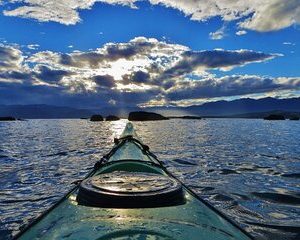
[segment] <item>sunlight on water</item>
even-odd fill
[[[118,121],[114,121],[110,122],[110,129],[112,132],[112,137],[115,138],[119,138],[123,131],[125,127],[128,122],[128,120],[126,119],[122,119]]]

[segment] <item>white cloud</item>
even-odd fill
[[[24,60],[24,57],[22,51],[16,46],[12,46],[8,45],[0,44],[0,72],[2,71],[15,70],[20,68]]]
[[[3,10],[4,15],[9,16],[16,16],[26,18],[30,18],[35,19],[41,22],[46,22],[51,21],[56,22],[67,25],[73,25],[81,21],[79,14],[79,11],[83,9],[90,9],[97,2],[102,2],[110,4],[115,4],[127,6],[134,7],[134,1],[128,0],[18,0],[19,4],[24,4],[12,10]],[[14,0],[10,2],[15,2]]]
[[[159,4],[182,11],[185,15],[189,16],[192,20],[205,21],[213,17],[220,16],[225,21],[230,21],[241,20],[239,27],[264,32],[278,30],[291,26],[291,25],[300,23],[300,4],[299,0],[250,0],[252,1],[244,0],[238,0],[234,1],[230,0],[212,0],[202,1],[188,0],[184,1],[180,0],[149,0],[153,4]]]
[[[113,99],[111,99],[107,102],[111,105],[116,105],[117,103],[117,101]]]
[[[247,31],[243,30],[240,30],[236,32],[236,35],[240,36],[243,35],[247,34]]]
[[[253,15],[245,20],[239,23],[239,26],[243,28],[248,29],[254,30],[262,32],[273,31],[279,30],[290,26],[294,24],[300,24],[300,4],[299,0],[284,0],[286,1],[278,0],[268,0],[270,1],[259,2],[253,1],[253,3],[257,5],[252,6],[253,8]]]
[[[27,48],[31,50],[35,50],[39,48],[40,45],[38,44],[31,44],[27,45]]]
[[[230,0],[209,0],[205,1],[187,0],[148,0],[151,5],[161,5],[179,10],[191,19],[197,21],[206,21],[214,17],[221,17],[225,22],[234,21],[241,21],[237,24],[240,28],[253,30],[262,32],[273,31],[285,28],[295,24],[300,24],[300,4],[299,0],[238,0],[234,1]],[[118,5],[127,6],[133,8],[138,8],[135,4],[142,0],[66,0],[62,1],[54,0],[18,0],[18,3],[22,5],[11,10],[6,10],[2,13],[7,16],[17,16],[27,18],[32,18],[42,22],[52,21],[68,25],[75,24],[81,21],[79,11],[83,9],[91,9],[96,2],[100,2],[113,5]]]
[[[210,32],[209,37],[210,35],[210,39],[215,40],[220,40],[224,38],[226,34],[225,35],[225,31],[226,29],[224,25],[223,27],[222,27],[216,31],[214,32]]]
[[[290,42],[283,42],[283,45],[291,45],[295,46],[297,44]]]

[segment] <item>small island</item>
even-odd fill
[[[285,119],[284,115],[274,114],[272,114],[266,117],[264,117],[264,120],[285,120]]]
[[[112,115],[110,115],[106,117],[105,120],[108,121],[116,121],[120,120],[120,118],[116,116]]]
[[[296,121],[300,120],[300,117],[298,116],[292,116],[288,119],[291,120]]]
[[[152,121],[163,120],[167,120],[170,119],[159,114],[151,112],[139,111],[135,111],[137,112],[130,112],[128,118],[129,121]]]
[[[11,116],[7,117],[0,117],[0,121],[16,121],[17,119],[13,117],[9,117]]]
[[[197,116],[183,116],[182,119],[189,119],[198,120],[196,119],[200,120],[203,119],[201,117]]]
[[[102,116],[100,115],[92,115],[90,119],[90,121],[96,122],[100,121],[103,121],[104,120]]]
[[[199,116],[190,116],[186,115],[188,116],[173,116],[168,118],[173,119],[187,119],[196,120],[200,120],[203,118]]]

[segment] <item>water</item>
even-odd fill
[[[300,239],[300,121],[272,121],[233,119],[176,120],[134,123],[140,137],[171,171],[201,197],[207,200],[234,220],[258,239]],[[90,122],[86,120],[31,120],[22,122],[0,122],[0,239],[8,239],[31,220],[47,209],[73,187],[73,182],[82,178],[92,169],[94,163],[112,147],[114,137],[119,136],[127,121],[107,122]]]

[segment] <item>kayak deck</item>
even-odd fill
[[[101,240],[116,239],[147,239],[151,240],[164,239],[198,239],[214,239],[218,240],[233,239],[252,239],[241,230],[198,199],[183,186],[184,203],[173,206],[154,207],[142,208],[113,208],[95,207],[79,205],[77,200],[78,188],[74,189],[63,201],[46,214],[38,221],[19,236],[19,239],[27,240],[36,239],[83,239]],[[134,141],[127,140],[117,146],[109,157],[107,162],[91,175],[94,176],[110,173],[117,171],[142,172],[147,172],[153,174],[169,176],[159,165],[158,161],[152,156],[145,153],[139,144]],[[126,138],[129,134],[123,134]]]

